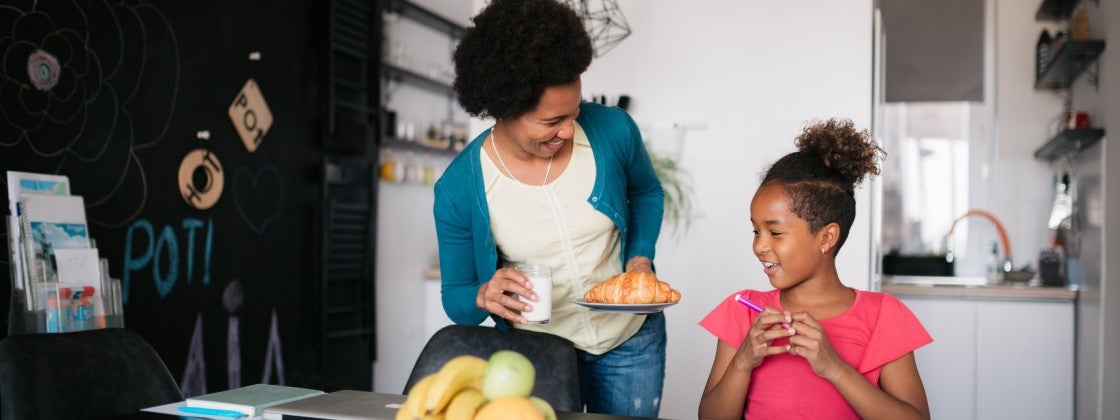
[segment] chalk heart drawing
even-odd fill
[[[233,194],[237,209],[241,217],[257,235],[262,235],[269,225],[279,217],[284,199],[284,187],[282,174],[277,167],[269,165],[260,168],[255,171],[244,167],[238,168],[234,177],[234,183]]]

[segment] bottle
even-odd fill
[[[1047,29],[1043,29],[1036,45],[1036,77],[1040,79],[1047,68],[1052,58],[1051,49],[1051,44],[1052,40],[1049,32]]]
[[[1050,286],[1054,286],[1061,285],[1064,281],[1061,273],[1063,261],[1061,247],[1058,242],[1056,234],[1054,244],[1051,248],[1042,250],[1039,255],[1039,277],[1042,281],[1043,285]]]
[[[999,260],[998,246],[994,241],[991,247],[991,251],[988,257],[986,267],[986,273],[988,281],[991,284],[1001,282],[1003,278],[1000,261]]]

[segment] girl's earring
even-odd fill
[[[821,249],[820,251],[821,255],[824,255],[825,253],[825,249]]]

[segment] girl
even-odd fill
[[[728,297],[699,323],[718,338],[715,358],[699,407],[699,418],[796,418],[829,419],[850,418],[929,419],[928,404],[912,351],[933,341],[914,315],[898,299],[886,294],[853,289],[841,284],[834,261],[851,228],[856,208],[854,189],[866,176],[878,174],[877,160],[886,153],[863,131],[856,131],[850,121],[831,120],[808,126],[795,142],[799,150],[782,157],[769,169],[749,206],[754,235],[753,250],[775,290],[763,292],[746,289]],[[766,308],[758,314],[736,300],[737,294]]]

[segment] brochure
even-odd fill
[[[22,245],[20,241],[22,237],[22,227],[19,217],[19,204],[21,196],[32,194],[59,195],[70,195],[69,178],[65,176],[12,171],[7,171],[7,179],[9,206],[8,221],[10,258],[12,269],[12,284],[13,290],[24,290],[27,279],[27,274],[23,267],[24,258],[21,253]]]

